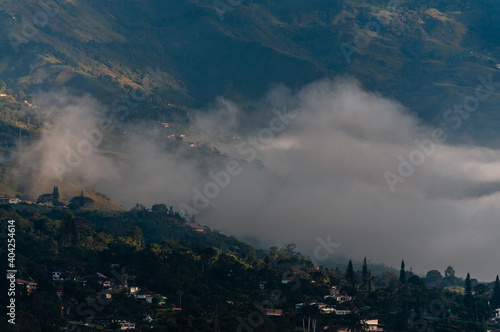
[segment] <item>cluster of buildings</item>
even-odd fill
[[[330,289],[330,294],[324,296],[324,300],[328,302],[333,302],[336,304],[331,304],[315,301],[304,303],[299,303],[294,306],[297,313],[305,306],[317,306],[321,314],[327,314],[346,315],[359,313],[362,311],[352,304],[354,297],[341,293],[341,287],[335,286]],[[381,332],[385,331],[383,324],[380,324],[378,319],[374,319],[370,320],[364,320],[359,323],[364,326],[364,331],[374,331]],[[261,309],[264,316],[272,318],[273,317],[278,317],[283,315],[283,309],[269,308]],[[282,284],[290,284],[296,277],[288,277],[281,280]],[[264,292],[266,291],[267,282],[262,280],[259,284],[259,288]],[[335,331],[344,332],[352,332],[348,327],[341,327]],[[341,304],[345,307],[351,307],[351,309],[340,309],[336,307]],[[363,309],[367,309],[368,307],[363,307]],[[324,330],[328,330],[326,326]]]
[[[93,273],[82,278],[76,278],[64,277],[64,274],[55,270],[52,274],[52,281],[57,284],[62,282],[71,281],[81,281],[83,286],[90,283],[97,284],[102,287],[100,291],[95,294],[96,299],[103,301],[102,303],[110,303],[114,295],[125,290],[130,296],[148,303],[152,303],[155,298],[157,305],[166,305],[167,297],[160,294],[156,294],[150,291],[145,287],[129,286],[127,281],[135,279],[134,276],[129,276],[125,274],[118,275],[117,278],[111,278],[99,272]],[[120,330],[128,330],[136,328],[136,324],[129,317],[100,316],[95,316],[90,319],[88,323],[100,325],[106,328],[112,325],[118,325]],[[144,323],[151,323],[154,319],[148,316],[143,319]],[[58,289],[56,293],[60,298],[64,293],[63,289]],[[120,265],[115,264],[111,265],[112,270]]]

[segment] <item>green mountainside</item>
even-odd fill
[[[158,119],[185,115],[188,108],[203,106],[219,94],[237,100],[261,97],[272,83],[282,83],[291,87],[298,87],[320,78],[347,74],[358,78],[368,88],[401,101],[424,120],[437,121],[444,110],[474,93],[480,75],[496,74],[494,65],[500,61],[500,50],[497,43],[498,3],[492,0],[470,1],[463,0],[433,1],[301,1],[271,2],[266,0],[244,1],[235,6],[214,6],[210,1],[188,0],[170,2],[146,1],[124,1],[60,0],[47,7],[36,1],[0,1],[0,28],[3,34],[0,51],[0,77],[17,96],[64,86],[82,92],[87,92],[110,104],[118,96],[140,86],[155,85],[146,103],[134,111],[136,117]],[[493,100],[483,104],[477,122],[488,123],[487,132],[493,132],[498,116],[493,111]],[[471,120],[470,137],[477,128]]]

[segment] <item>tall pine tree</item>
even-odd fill
[[[492,309],[495,309],[500,308],[500,284],[499,277],[497,274],[496,279],[494,285],[493,294],[491,298],[490,302]]]
[[[404,260],[402,260],[400,272],[400,275],[399,279],[402,284],[405,284],[406,282],[406,278],[405,267]]]
[[[472,292],[472,288],[470,274],[468,273],[465,280],[465,288],[464,305],[468,307],[469,307],[472,305],[473,299]]]
[[[367,265],[366,257],[365,257],[363,262],[362,271],[362,278],[363,288],[368,289],[368,283],[369,275]]]
[[[346,272],[346,276],[345,279],[354,286],[355,282],[354,272],[353,267],[352,261],[350,259],[348,265]]]
[[[53,187],[52,200],[52,204],[55,205],[59,202],[59,191],[57,186],[55,186]]]

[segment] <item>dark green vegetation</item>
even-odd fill
[[[296,252],[293,244],[267,251],[258,250],[238,240],[184,219],[163,203],[149,209],[139,205],[125,213],[103,213],[81,210],[70,211],[35,205],[0,205],[1,231],[6,234],[8,220],[15,220],[16,260],[17,278],[37,283],[37,289],[28,294],[26,286],[16,285],[16,330],[2,318],[0,329],[4,331],[60,331],[61,326],[73,331],[93,331],[103,329],[98,317],[120,317],[136,324],[136,328],[158,331],[218,331],[235,331],[239,326],[245,331],[244,324],[253,324],[254,331],[301,331],[302,322],[311,319],[317,326],[346,327],[359,331],[363,329],[360,320],[377,319],[389,331],[484,331],[492,310],[488,303],[497,303],[500,296],[500,283],[479,284],[468,275],[466,280],[456,278],[450,266],[443,277],[439,271],[429,271],[425,279],[406,271],[404,281],[391,271],[373,276],[365,259],[362,270],[354,271],[350,263],[346,273],[341,270],[314,266],[308,257]],[[135,286],[151,295],[151,302],[132,296]],[[264,317],[262,313],[267,308],[282,309],[282,316]],[[353,297],[344,302],[334,297],[324,298],[336,289],[342,294]],[[329,308],[352,311],[345,315],[321,312]],[[113,331],[119,324],[108,324],[103,330]],[[0,287],[8,290],[8,281],[2,277]],[[52,272],[61,272],[61,279],[54,281]],[[6,304],[6,293],[1,292],[2,305]],[[143,320],[148,316],[154,320],[149,323]],[[286,285],[281,280],[293,277]],[[112,298],[104,297],[107,292]]]

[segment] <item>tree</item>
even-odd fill
[[[164,204],[156,204],[152,206],[151,211],[155,213],[162,213],[166,214],[168,213],[168,209],[166,205]]]
[[[142,248],[144,245],[144,239],[143,232],[141,228],[136,226],[133,226],[130,228],[129,235],[132,239],[134,245],[138,248]]]
[[[315,330],[316,332],[316,327],[317,321],[321,313],[319,306],[315,304],[313,305],[308,304],[304,304],[300,309],[299,313],[302,317],[302,321],[303,329],[304,332],[307,331],[307,332],[311,331],[311,324],[314,332]],[[307,330],[306,327],[306,317],[307,319]]]
[[[453,267],[452,266],[448,266],[446,270],[445,271],[445,277],[448,278],[455,278],[455,271]]]
[[[270,256],[268,255],[266,255],[264,259],[264,262],[266,267],[266,271],[267,277],[266,281],[269,281],[269,271],[271,260]]]
[[[295,253],[296,245],[292,243],[288,243],[290,244],[286,244],[283,249],[286,252],[291,256],[293,256]]]
[[[82,190],[80,196],[76,196],[71,199],[70,201],[70,205],[74,206],[77,208],[82,208],[86,206],[86,205],[94,202],[94,200],[88,197],[84,197],[83,192]]]
[[[21,90],[19,90],[17,94],[19,99],[21,100],[25,100],[26,96],[25,92]]]
[[[54,186],[52,194],[52,204],[55,205],[59,202],[59,196],[60,198],[58,188],[57,186]]]
[[[37,200],[37,204],[43,204],[48,203],[52,201],[52,195],[50,194],[43,194],[39,196]]]
[[[362,280],[363,286],[366,290],[368,287],[368,283],[369,275],[367,265],[366,257],[364,257],[364,259],[362,269]]]
[[[400,272],[400,275],[399,279],[402,284],[405,284],[406,282],[406,278],[405,267],[404,260],[402,260]]]
[[[345,277],[346,281],[347,281],[353,285],[355,284],[355,278],[354,274],[353,265],[351,260],[349,260],[346,272],[346,276]]]
[[[468,272],[465,281],[465,288],[464,305],[468,307],[470,307],[472,303],[473,299],[472,294],[472,287],[470,275]]]
[[[75,219],[73,213],[67,210],[63,210],[61,214],[61,224],[59,230],[59,246],[62,247],[69,245],[72,243],[76,242],[77,238],[77,232],[76,228]]]
[[[432,271],[428,271],[425,278],[425,282],[428,286],[435,287],[440,287],[443,279],[443,277],[439,271],[437,270],[430,270]]]
[[[490,301],[492,308],[495,309],[500,308],[500,284],[499,277],[497,274],[496,279],[494,285],[493,294]]]
[[[452,286],[456,286],[457,281],[457,277],[455,275],[455,271],[452,266],[448,266],[446,270],[445,271],[445,276],[443,279],[443,286],[446,287]]]
[[[425,285],[425,284],[419,276],[415,275],[414,275],[410,277],[407,282],[408,285],[413,285],[419,287],[424,287]]]

